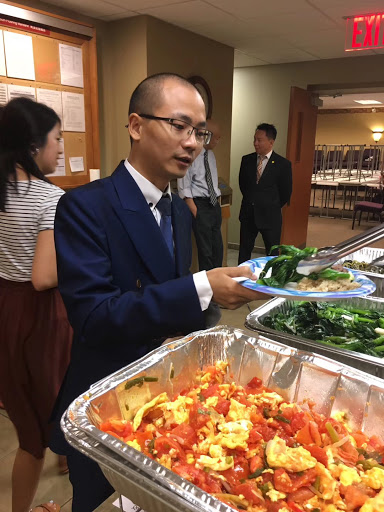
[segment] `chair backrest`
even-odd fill
[[[378,169],[379,167],[380,162],[381,150],[380,149],[375,147],[370,147],[372,148],[368,148],[364,149],[363,156],[362,164],[363,168],[368,168],[372,170],[374,169]]]
[[[328,151],[327,157],[326,162],[327,160],[327,165],[334,168],[338,168],[342,164],[343,150],[339,149],[337,150],[332,150]]]
[[[322,164],[323,150],[315,150],[314,153],[313,168],[313,172],[320,170]]]
[[[353,149],[348,149],[344,157],[343,162],[348,162],[349,160],[353,163],[357,163],[359,154],[359,150]]]
[[[383,205],[384,201],[384,196],[383,191],[384,190],[380,189],[373,195],[372,200],[372,202],[377,203]]]

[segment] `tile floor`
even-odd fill
[[[13,461],[17,445],[17,439],[12,425],[5,411],[0,410],[0,512],[11,512],[11,473]],[[48,450],[42,476],[35,500],[36,504],[45,502],[52,499],[62,506],[62,512],[71,512],[71,487],[68,476],[58,475],[56,464],[56,456]],[[327,218],[311,217],[309,222],[308,239],[307,245],[312,245],[318,247],[335,244],[377,224],[367,222],[363,220],[361,226],[351,231],[351,220],[338,220]],[[243,328],[245,318],[249,311],[247,305],[235,311],[222,310],[222,324]],[[228,266],[237,266],[237,250],[228,250]],[[111,505],[113,500],[109,499],[105,504],[98,508],[98,512],[112,512],[118,510]],[[265,301],[256,301],[249,304],[252,310],[260,305]],[[384,238],[375,245],[384,248]]]

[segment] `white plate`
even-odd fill
[[[291,290],[283,288],[276,288],[264,285],[258,284],[254,281],[248,279],[240,283],[244,287],[270,295],[288,298],[292,300],[324,301],[329,300],[335,300],[370,295],[375,291],[376,285],[368,278],[355,270],[346,269],[353,274],[356,282],[360,284],[360,287],[352,290],[335,292],[314,292]],[[252,272],[259,274],[259,269],[263,269],[266,264],[272,257],[263,257],[255,259],[249,260],[241,264],[240,266],[247,266],[251,268]]]

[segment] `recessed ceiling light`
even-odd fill
[[[382,102],[375,100],[353,100],[354,102],[365,105],[382,104]]]

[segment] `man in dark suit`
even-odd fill
[[[71,482],[73,486],[73,512],[91,512],[113,492],[96,463],[68,446],[59,429],[59,418],[73,400],[97,381],[158,347],[166,338],[205,328],[205,314],[211,299],[224,307],[235,308],[262,295],[240,286],[231,277],[252,275],[250,269],[220,268],[191,275],[189,269],[191,262],[191,214],[186,204],[170,192],[170,179],[182,177],[211,135],[206,129],[205,109],[203,101],[197,90],[188,81],[176,75],[161,74],[145,79],[135,90],[130,101],[128,126],[132,144],[130,158],[121,162],[111,177],[96,181],[65,194],[58,205],[55,227],[59,285],[74,332],[71,362],[54,410],[55,429],[51,445],[54,451],[67,455]]]
[[[273,146],[276,139],[277,131],[272,124],[263,123],[257,126],[254,137],[255,153],[243,156],[239,176],[239,186],[243,196],[239,218],[241,224],[240,235],[239,264],[250,259],[257,234],[261,233],[264,243],[267,256],[272,246],[280,243],[282,220],[281,208],[288,203],[292,192],[292,173],[291,162],[273,151]]]

